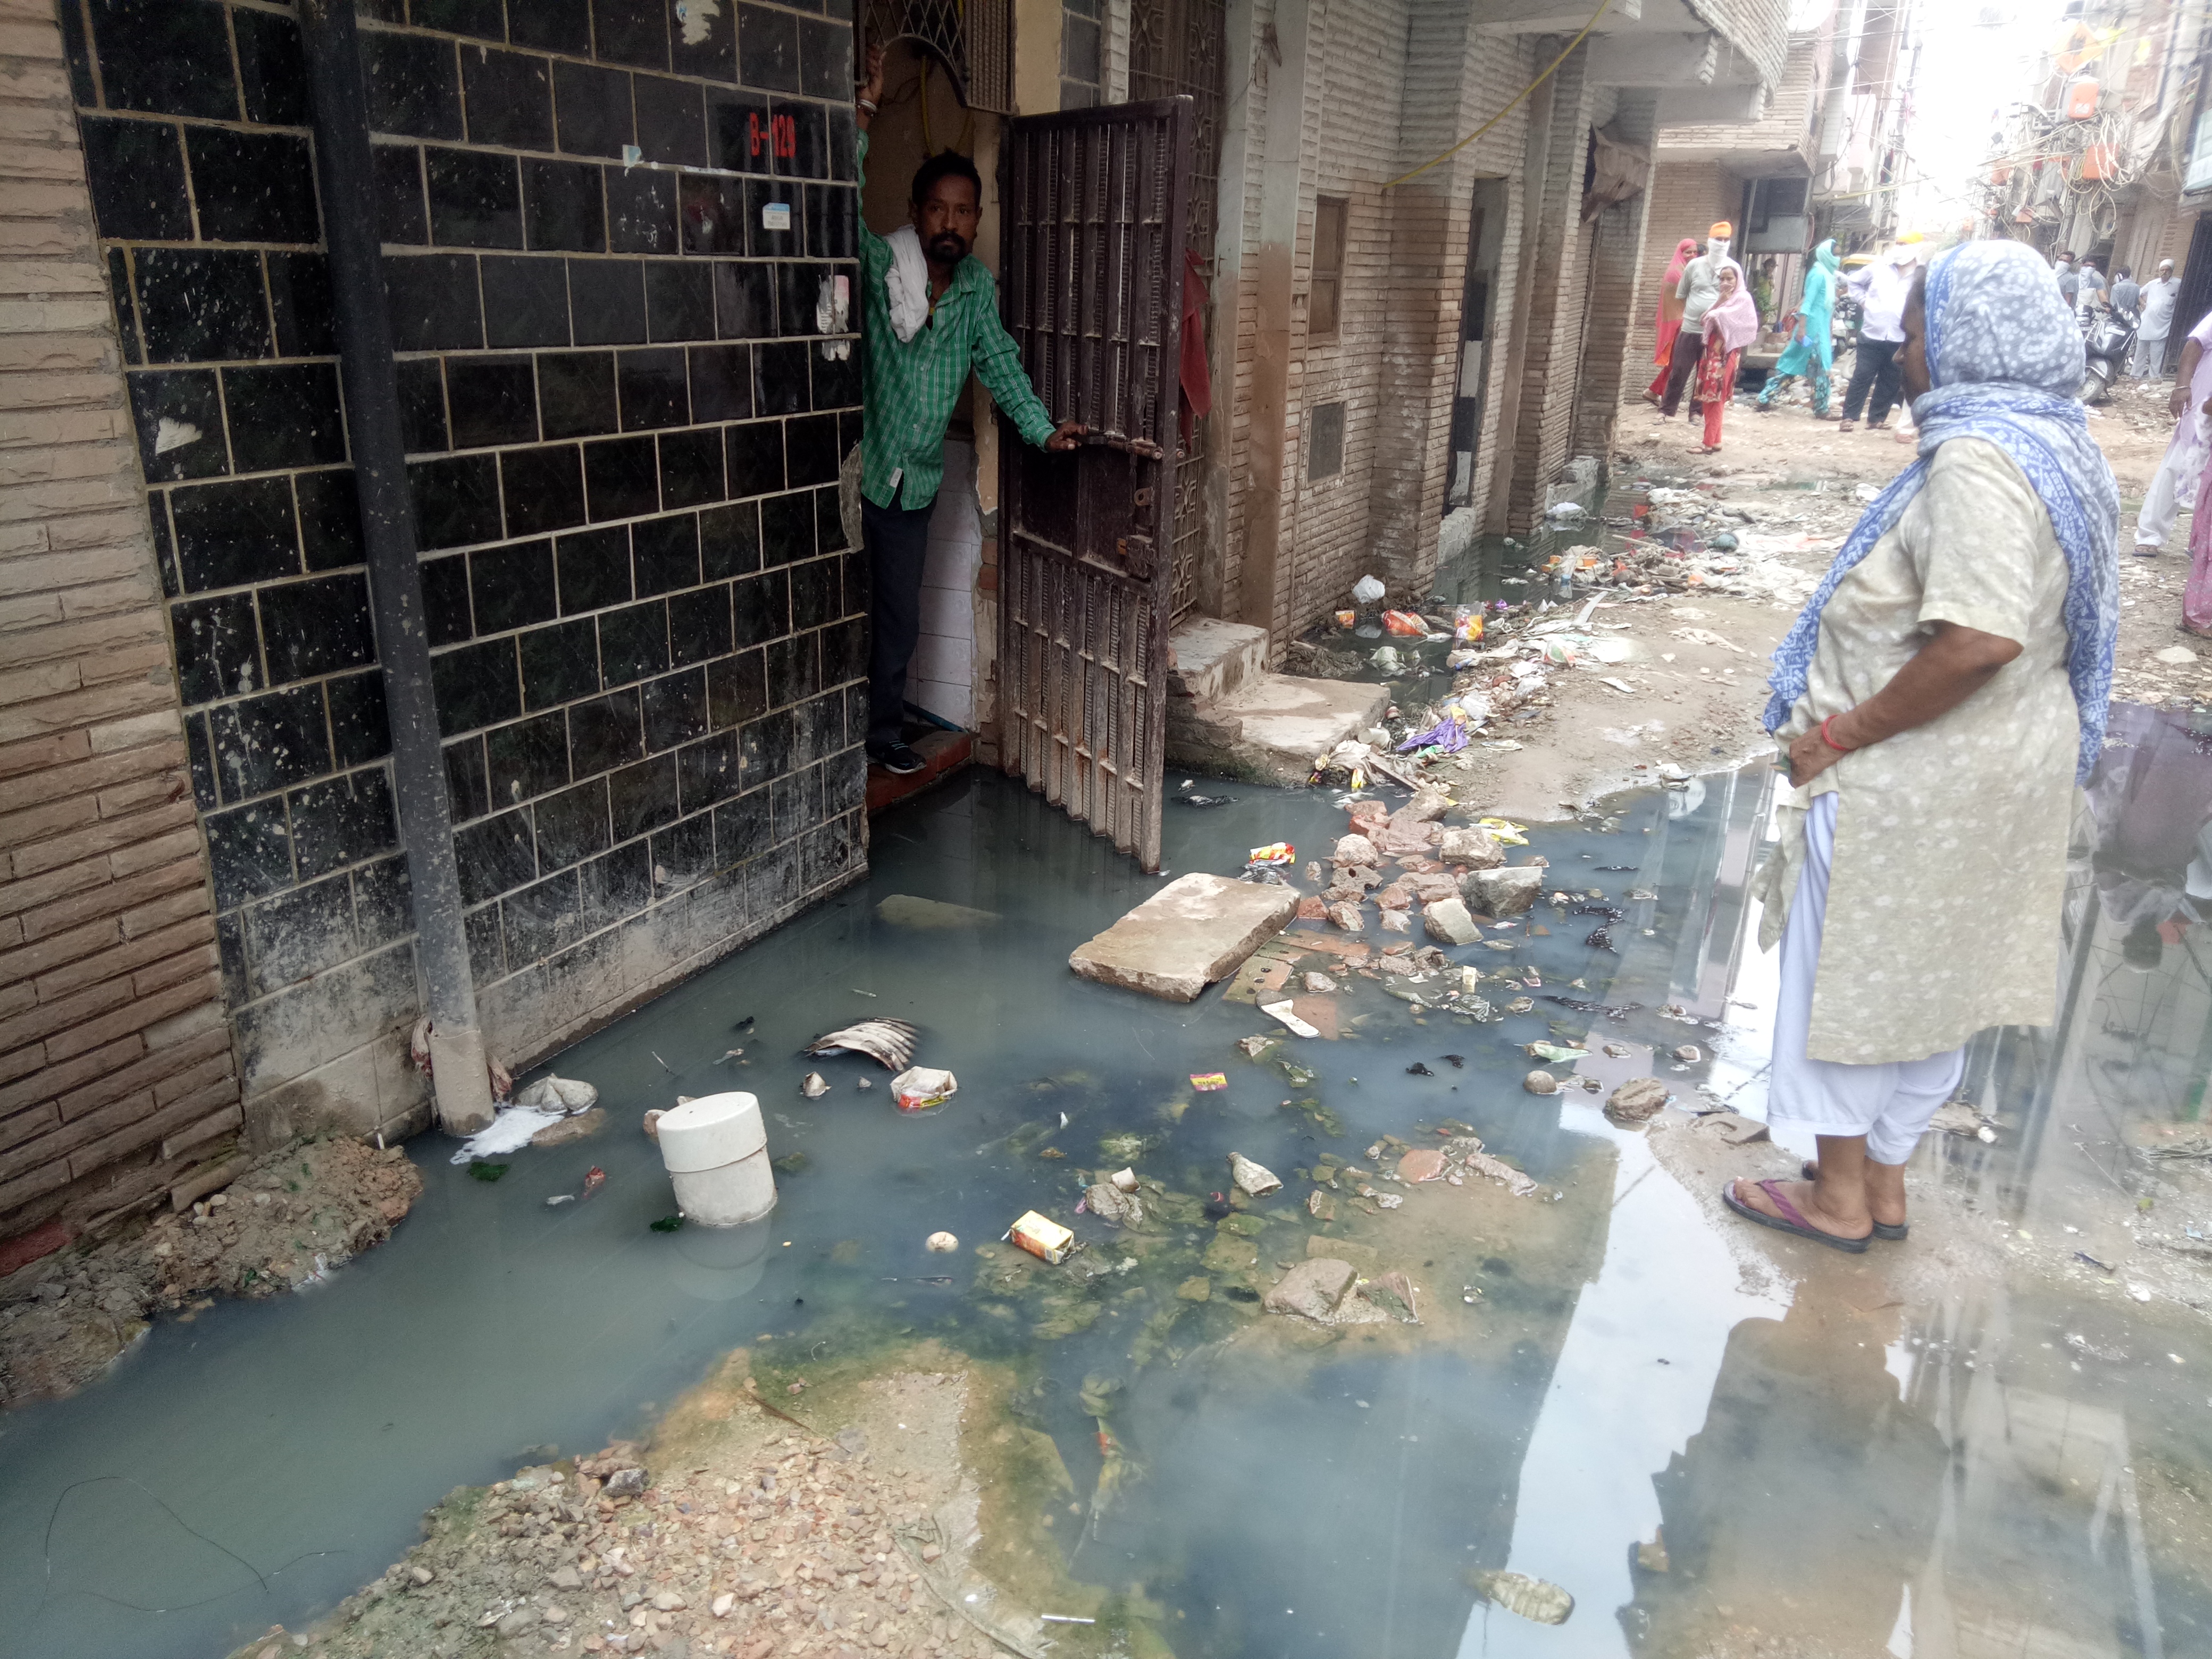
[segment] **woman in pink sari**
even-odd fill
[[[1663,398],[1671,363],[1673,349],[1680,329],[1685,302],[1677,292],[1685,266],[1696,255],[1698,245],[1694,238],[1681,239],[1662,282],[1657,316],[1654,358],[1658,372],[1644,394],[1648,401],[1656,404]]]
[[[1725,261],[1718,276],[1719,296],[1708,309],[1703,320],[1705,343],[1696,374],[1694,405],[1702,404],[1704,422],[1702,453],[1713,453],[1720,448],[1723,413],[1732,396],[1742,349],[1756,338],[1760,326],[1759,313],[1738,264]]]
[[[2189,540],[2191,564],[2184,597],[2182,631],[2201,638],[2212,639],[2212,493],[2208,493],[2208,486],[2212,486],[2212,453],[2208,453],[2205,468],[2199,479]],[[2212,399],[2207,399],[2202,407],[2204,413],[2212,416]]]

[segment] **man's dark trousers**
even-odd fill
[[[1853,369],[1844,401],[1842,419],[1856,422],[1872,393],[1869,422],[1878,425],[1886,421],[1893,406],[1901,400],[1901,368],[1896,360],[1904,343],[1874,340],[1861,337],[1855,351]]]
[[[921,601],[932,506],[881,507],[863,497],[863,542],[869,558],[872,587],[867,753],[874,758],[902,740],[904,695],[908,664],[921,633]]]
[[[1678,332],[1671,354],[1668,377],[1661,407],[1662,414],[1671,418],[1677,411],[1683,393],[1699,362],[1704,347],[1702,320],[1696,324],[1685,324]]]

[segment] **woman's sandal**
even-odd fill
[[[1864,1253],[1869,1248],[1868,1237],[1848,1238],[1824,1232],[1810,1224],[1790,1200],[1779,1193],[1778,1181],[1764,1180],[1756,1182],[1784,1213],[1772,1217],[1744,1203],[1735,1194],[1734,1180],[1725,1182],[1720,1192],[1723,1204],[1747,1220],[1849,1253]]]
[[[1874,1237],[1889,1241],[1903,1241],[1909,1236],[1909,1224],[1884,1224],[1875,1219],[1872,1224]],[[1802,1166],[1801,1172],[1802,1178],[1809,1182],[1818,1182],[1818,1163],[1808,1159]]]

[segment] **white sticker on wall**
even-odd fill
[[[774,231],[787,231],[791,228],[792,215],[791,204],[786,203],[769,203],[763,204],[762,221],[764,229]]]
[[[683,44],[694,46],[702,44],[708,38],[712,20],[720,15],[720,9],[717,0],[680,0],[674,11],[680,26]]]

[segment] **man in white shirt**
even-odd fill
[[[2168,404],[2177,424],[2167,450],[2146,492],[2136,531],[2135,552],[2140,556],[2154,557],[2173,530],[2179,508],[2192,506],[2206,459],[2212,420],[2203,412],[2207,400],[2212,398],[2212,314],[2208,314],[2189,333],[2182,349],[2179,381]]]
[[[1893,407],[1901,399],[1901,370],[1896,358],[1905,342],[1903,318],[1922,252],[1917,232],[1902,235],[1886,254],[1853,275],[1845,285],[1862,304],[1862,320],[1852,371],[1845,394],[1839,431],[1854,431],[1863,410],[1869,414],[1868,429],[1884,430]]]
[[[2100,308],[2106,301],[2106,280],[2094,264],[2094,257],[2082,259],[2079,269],[2077,309],[2079,314],[2086,316]]]
[[[2062,295],[2069,309],[2074,309],[2079,298],[2080,277],[2074,264],[2075,255],[2069,251],[2061,251],[2054,262],[2054,273]]]
[[[1681,321],[1671,356],[1667,386],[1659,409],[1662,419],[1676,414],[1681,396],[1696,368],[1703,350],[1703,318],[1717,297],[1719,271],[1728,260],[1734,226],[1723,220],[1711,226],[1705,252],[1685,265],[1676,292],[1684,303]]]
[[[2130,370],[2135,379],[2148,378],[2163,372],[2166,346],[2181,283],[2173,276],[2173,261],[2165,258],[2159,262],[2155,279],[2142,286],[2140,295],[2140,321],[2138,336]]]

